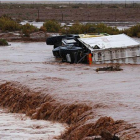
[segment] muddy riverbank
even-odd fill
[[[115,72],[96,72],[95,69],[102,66],[96,65],[72,64],[62,63],[54,58],[52,54],[52,46],[48,46],[43,42],[30,43],[18,42],[10,42],[11,46],[5,47],[0,47],[2,54],[0,57],[0,63],[2,67],[0,67],[0,72],[1,96],[1,105],[9,107],[12,112],[23,112],[32,117],[35,115],[39,119],[48,119],[66,123],[70,125],[70,128],[62,137],[66,139],[74,139],[78,137],[82,138],[100,135],[103,129],[107,129],[111,134],[115,134],[124,140],[129,139],[138,139],[140,136],[140,128],[139,105],[140,101],[139,94],[139,79],[140,65],[121,65],[123,71]],[[14,100],[18,101],[13,104]],[[18,104],[19,108],[16,108]],[[30,107],[34,108],[29,109]],[[22,111],[26,109],[26,111]]]

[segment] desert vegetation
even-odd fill
[[[22,20],[30,20],[34,21],[38,20],[41,21],[50,20],[54,20],[66,22],[74,21],[97,22],[105,21],[110,22],[124,22],[128,21],[133,22],[139,22],[140,6],[140,4],[134,2],[130,3],[114,4],[113,3],[109,4],[100,3],[80,4],[74,4],[70,3],[64,4],[44,4],[46,3],[38,4],[34,2],[33,2],[29,4],[11,3],[7,4],[1,3],[0,6],[0,16],[4,15],[2,14],[7,14],[13,18],[19,19]]]
[[[140,24],[138,24],[136,25],[131,27],[131,28],[123,30],[121,32],[126,34],[131,37],[136,37],[140,38]]]
[[[135,25],[128,29],[122,30],[117,29],[117,27],[112,27],[102,23],[96,24],[89,23],[85,24],[79,23],[81,22],[76,22],[71,26],[66,26],[66,25],[62,27],[61,26],[60,22],[59,22],[55,20],[46,20],[41,28],[39,29],[36,27],[28,23],[24,25],[20,25],[16,20],[17,19],[13,20],[10,16],[6,15],[4,15],[0,17],[0,29],[2,32],[11,31],[19,31],[22,35],[26,37],[30,37],[30,34],[35,32],[42,31],[48,33],[52,33],[69,34],[76,34],[93,33],[106,33],[112,35],[118,34],[120,33],[124,33],[131,37],[140,37],[140,24]]]
[[[24,36],[29,37],[31,33],[38,31],[38,28],[34,26],[29,24],[30,23],[26,23],[26,24],[21,26],[21,30]]]
[[[12,18],[6,15],[3,15],[0,19],[0,30],[5,31],[13,31],[21,29],[20,28],[20,26],[16,21],[12,20]]]
[[[93,33],[106,33],[112,35],[113,35],[117,34],[122,33],[126,34],[131,37],[140,37],[140,24],[135,25],[127,29],[121,30],[117,29],[117,27],[113,27],[107,26],[108,25],[102,23],[96,24],[86,23],[88,24],[82,24],[78,22],[74,23],[72,26],[68,27],[67,26],[61,27],[59,23],[53,20],[54,21],[48,20],[50,21],[45,22],[42,28],[44,27],[45,28],[47,32],[53,32],[57,33],[58,32],[64,34],[76,34]]]
[[[28,23],[24,25],[20,25],[17,21],[13,20],[12,18],[7,15],[4,15],[0,17],[0,29],[2,32],[11,31],[21,31],[21,33],[25,36],[29,37],[30,33],[32,33],[38,31],[38,28],[32,25],[31,25]]]
[[[63,27],[61,31],[66,34],[66,33],[71,34],[77,34],[92,33],[103,33],[114,34],[118,34],[119,32],[119,30],[115,27],[111,27],[106,25],[102,23],[98,24],[84,24],[86,25],[76,22],[78,23],[73,24],[72,26],[67,28]]]
[[[34,0],[33,2],[28,4],[12,3],[2,3],[0,4],[0,8],[6,8],[10,9],[19,8],[43,8],[47,7],[56,8],[60,8],[60,9],[69,7],[70,8],[104,8],[102,7],[111,8],[131,8],[135,7],[136,8],[140,7],[140,4],[134,1],[127,3],[127,2],[115,4],[113,3],[105,4],[101,1],[97,3],[90,3],[90,5],[87,1],[87,3],[81,3],[75,4],[77,3],[73,4],[75,3],[67,3],[63,4],[59,3],[60,4],[56,3],[54,4],[44,3],[46,2],[42,3],[36,3]]]
[[[43,25],[43,27],[45,27],[48,33],[49,32],[59,32],[61,28],[60,24],[56,21],[54,20],[48,20],[50,21],[46,21]]]
[[[4,39],[0,39],[0,46],[8,46],[8,42]]]

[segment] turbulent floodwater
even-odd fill
[[[44,57],[48,50],[44,50],[45,46],[45,43],[11,43],[11,46],[7,47],[0,47],[0,51],[1,53],[0,58],[0,66],[1,64],[0,71],[0,83],[6,81],[21,81],[18,79],[27,78],[32,73],[33,78],[35,76],[33,71],[38,68],[40,62],[42,66],[42,62],[51,61],[55,59],[51,58],[51,55],[48,51],[49,56]],[[28,117],[23,114],[7,113],[9,112],[2,109],[0,109],[0,121],[1,119],[0,126],[0,139],[23,139],[23,137],[26,139],[33,139],[37,140],[40,139],[44,139],[51,140],[60,135],[65,130],[66,126],[63,125],[58,123],[53,123],[48,121],[36,120],[32,120]],[[30,63],[31,63],[33,62],[34,67],[32,67]],[[32,48],[36,48],[35,50]],[[26,66],[23,64],[27,64]],[[4,75],[1,73],[5,73]],[[23,83],[25,82],[26,83],[24,80]]]
[[[53,123],[48,121],[38,120],[31,120],[30,118],[23,114],[9,113],[6,110],[0,109],[0,139],[2,140],[6,140],[10,139],[15,140],[24,140],[22,139],[30,140],[32,139],[37,140],[41,139],[54,140],[56,136],[58,136],[65,130],[65,126],[58,123]]]
[[[0,56],[0,84],[1,84],[7,81],[17,81],[35,91],[38,91],[44,94],[48,94],[48,93],[61,103],[82,103],[91,106],[94,113],[94,117],[89,121],[94,122],[98,119],[103,116],[109,116],[117,120],[124,120],[129,123],[134,125],[140,132],[140,112],[139,108],[140,104],[140,97],[139,93],[140,89],[140,75],[139,77],[140,69],[140,65],[122,65],[123,71],[115,72],[96,72],[95,68],[105,66],[103,65],[95,65],[73,64],[61,63],[61,61],[54,58],[52,54],[52,46],[47,46],[44,42],[26,43],[22,43],[20,42],[16,43],[12,42],[11,46],[5,47],[0,47],[0,52],[2,52]]]

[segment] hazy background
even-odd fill
[[[8,3],[6,2],[12,3],[16,3],[14,2],[19,3],[35,3],[33,2],[38,3],[55,3],[53,2],[58,3],[67,3],[71,2],[72,3],[135,3],[133,2],[138,3],[140,3],[140,0],[86,0],[88,1],[84,0],[40,0],[42,1],[36,0],[26,0],[22,1],[16,0],[0,0],[1,3]]]
[[[120,2],[124,1],[128,2],[129,1],[135,1],[133,2],[137,1],[135,2],[140,2],[140,0],[67,0],[70,1],[74,1],[72,2],[77,1],[86,1],[84,2],[89,1],[97,1],[95,2],[100,1],[107,1],[105,2],[112,1],[116,1]],[[57,1],[55,2],[60,1],[68,1],[66,0],[40,0],[43,1],[47,1],[45,2],[50,1]],[[1,1],[3,2],[8,1],[14,1],[21,2],[18,0],[0,0]],[[39,3],[39,0],[23,0],[26,1],[38,1]]]

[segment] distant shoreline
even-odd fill
[[[140,4],[140,1],[129,1],[125,0],[121,1],[122,0],[116,1],[111,1],[113,0],[107,1],[99,1],[95,0],[91,1],[85,1],[87,0],[83,1],[79,1],[81,0],[76,1],[72,0],[68,1],[64,0],[65,1],[59,1],[55,0],[49,1],[51,0],[43,1],[32,1],[34,0],[30,1],[18,1],[14,0],[16,1],[9,0],[11,1],[6,1],[0,0],[0,3],[6,3],[21,4],[80,4],[78,3],[85,4],[83,3],[90,4],[131,4],[136,3]]]

